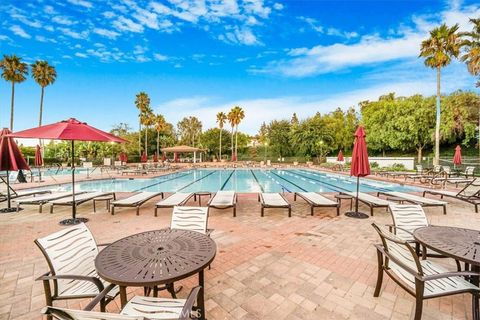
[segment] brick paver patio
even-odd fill
[[[374,218],[359,220],[335,215],[335,210],[318,208],[312,218],[308,205],[300,200],[294,203],[292,194],[286,196],[293,204],[293,216],[288,219],[286,210],[267,209],[264,218],[260,218],[260,208],[255,194],[239,194],[237,217],[233,218],[230,210],[210,210],[209,227],[216,230],[211,234],[218,247],[217,255],[210,270],[206,270],[206,306],[208,319],[411,319],[415,300],[390,280],[385,280],[381,297],[374,298],[373,293],[376,277],[376,254],[372,244],[379,240],[370,223],[391,223],[389,213],[377,208]],[[46,210],[40,215],[35,208],[30,206],[18,213],[0,215],[0,319],[41,319],[40,312],[45,303],[42,284],[33,280],[48,270],[45,261],[32,240],[60,229],[58,221],[69,216],[69,208],[59,207],[52,215]],[[99,243],[109,242],[134,233],[168,226],[172,209],[161,209],[157,218],[153,214],[154,199],[141,208],[140,216],[136,216],[134,209],[119,209],[113,217],[102,208],[95,213],[88,204],[78,207],[79,216],[90,218],[88,225]],[[436,299],[425,302],[424,319],[470,319],[471,298],[468,294],[453,297]],[[444,216],[440,208],[426,208],[431,224],[447,225],[480,229],[479,215],[474,213],[473,206],[454,200],[449,200],[448,215]],[[183,298],[196,283],[196,276],[181,282],[184,287],[179,296]],[[90,300],[68,302],[69,308],[82,308]],[[112,312],[118,312],[119,297],[106,308]],[[139,288],[129,288],[129,298],[144,291]],[[66,306],[65,301],[56,304]],[[118,198],[128,195],[119,193]],[[443,259],[442,263],[450,263]]]

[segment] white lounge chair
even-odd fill
[[[155,208],[155,215],[156,217],[158,212],[158,208],[170,208],[183,205],[188,202],[189,199],[195,195],[192,193],[184,193],[178,192],[171,195],[165,199],[160,201],[161,202],[156,203]]]
[[[233,191],[225,191],[221,190],[223,191],[217,191],[209,201],[208,203],[208,207],[210,207],[218,209],[224,209],[233,208],[233,217],[236,217],[236,204],[237,196],[235,192]]]
[[[132,208],[132,207],[136,208],[136,215],[138,216],[139,214],[140,206],[151,199],[160,195],[162,196],[162,200],[164,196],[163,192],[141,192],[128,197],[123,199],[117,200],[112,202],[111,213],[113,216],[115,212],[115,207],[128,207]]]
[[[11,188],[10,187],[11,192],[10,194],[10,198],[11,200],[23,197],[33,196],[38,195],[50,193],[53,191],[49,190],[18,190],[18,191]],[[0,193],[0,202],[7,200],[8,195],[7,191]]]
[[[108,195],[113,195],[114,201],[115,199],[115,193],[111,192],[86,192],[75,196],[75,204],[73,201],[73,197],[69,196],[54,200],[50,201],[49,200],[50,208],[50,213],[53,213],[54,206],[71,206],[73,205],[78,206],[84,203],[96,199],[94,198],[104,197]]]
[[[294,195],[294,201],[296,201],[297,197],[297,196],[302,198],[303,199],[310,205],[311,209],[311,214],[313,217],[314,213],[314,208],[317,207],[336,207],[337,217],[340,213],[340,204],[337,202],[323,196],[318,193],[314,192],[295,192]]]
[[[260,193],[259,196],[259,200],[261,203],[261,215],[263,218],[264,214],[264,209],[267,208],[284,208],[288,209],[288,216],[291,217],[291,205],[283,195],[279,193]]]
[[[473,181],[458,192],[443,190],[426,190],[422,193],[425,198],[426,194],[439,195],[443,199],[444,196],[449,197],[467,202],[475,206],[475,212],[479,213],[478,212],[478,205],[480,205],[480,195],[479,197],[480,189],[480,182],[479,178],[475,178]]]
[[[394,205],[395,203],[394,202],[383,199],[376,196],[361,192],[359,192],[358,195],[358,200],[363,203],[369,206],[370,208],[370,215],[373,216],[373,209],[376,208],[388,208],[389,205]],[[346,194],[354,198],[354,200],[357,196],[356,192],[341,192],[341,194]]]
[[[70,196],[73,195],[71,191],[67,192],[54,192],[50,194],[41,195],[37,196],[23,198],[15,199],[14,202],[15,202],[17,206],[17,211],[21,204],[22,205],[38,205],[39,207],[39,213],[42,213],[43,205],[53,200],[55,200]],[[76,192],[76,195],[80,195],[84,192]]]
[[[390,192],[378,192],[378,195],[383,194],[387,196],[396,197],[408,202],[417,204],[422,206],[423,207],[433,207],[438,206],[443,208],[443,213],[446,214],[446,207],[448,203],[444,201],[434,200],[436,199],[431,199],[416,195],[407,193],[392,191],[388,191]]]

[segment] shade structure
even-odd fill
[[[126,142],[126,140],[88,125],[87,123],[79,121],[74,118],[70,118],[70,119],[47,125],[21,131],[9,135],[20,138],[34,138],[60,140],[67,140],[71,141],[71,149],[72,193],[72,198],[74,204],[75,202],[75,180],[74,141],[86,141],[109,142],[114,142],[121,143]],[[88,221],[86,218],[76,218],[76,206],[72,204],[72,219],[67,219],[60,222],[62,224],[76,224]]]
[[[345,215],[355,218],[368,218],[367,214],[359,212],[358,209],[359,180],[360,177],[366,176],[370,174],[370,166],[369,164],[367,147],[365,139],[366,135],[363,127],[359,126],[356,131],[354,136],[355,136],[354,146],[352,155],[351,164],[350,175],[357,177],[356,195],[355,202],[355,211],[351,211],[346,213]]]
[[[342,150],[340,150],[337,156],[337,161],[343,162],[344,160],[344,158]]]
[[[462,164],[461,148],[458,144],[457,147],[455,149],[455,153],[453,159],[453,161],[454,165],[458,165]]]
[[[146,163],[148,159],[147,156],[148,155],[144,152],[146,151],[144,151],[141,156],[140,162],[141,161],[142,163]]]
[[[158,159],[158,155],[156,152],[153,156],[153,162],[158,162],[159,158]]]
[[[181,153],[190,153],[194,152],[205,151],[205,150],[200,148],[183,145],[178,145],[180,146],[176,146],[163,148],[160,150],[165,153],[167,152],[171,152],[176,153],[174,152]]]
[[[16,211],[16,209],[11,207],[11,192],[9,177],[9,171],[30,170],[30,169],[23,156],[15,141],[10,135],[11,133],[9,129],[4,128],[0,133],[0,171],[6,171],[7,197],[7,208],[0,211],[3,212],[9,212]]]
[[[35,165],[36,167],[40,167],[43,166],[43,160],[41,152],[41,149],[39,145],[36,146],[35,155]]]

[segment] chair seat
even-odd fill
[[[433,296],[452,294],[473,290],[480,291],[480,288],[465,280],[463,277],[455,276],[456,277],[443,278],[435,280],[426,281],[425,284],[424,294],[425,298]],[[401,267],[390,261],[389,266],[394,273],[407,285],[415,292],[415,280],[414,276]],[[429,260],[421,260],[421,263],[423,271],[426,276],[449,272],[450,271],[438,264]]]
[[[136,316],[142,316],[149,319],[179,319],[183,308],[186,302],[186,299],[175,299],[161,298],[138,296],[134,296],[125,306],[120,313],[121,315]]]
[[[59,292],[59,297],[66,298],[76,296],[96,296],[100,293],[97,287],[94,283],[88,281],[84,281],[72,280],[71,285],[62,292]],[[114,299],[118,295],[120,287],[116,286],[106,295],[107,299]],[[101,280],[105,288],[109,283]]]

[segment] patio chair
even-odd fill
[[[464,276],[478,276],[477,273],[467,271],[461,272],[455,272],[447,270],[442,266],[430,260],[420,260],[417,254],[408,242],[400,238],[386,229],[373,223],[372,225],[380,236],[382,244],[375,245],[377,250],[378,270],[376,287],[374,293],[374,297],[379,297],[383,281],[383,274],[385,273],[402,288],[415,297],[416,301],[414,320],[421,320],[423,305],[423,300],[440,297],[466,293],[471,293],[474,299],[479,299],[480,288],[465,280]]]
[[[184,193],[176,192],[165,199],[160,201],[156,203],[155,208],[155,218],[157,215],[159,207],[160,208],[170,208],[183,205],[188,202],[189,199],[194,196],[194,193]]]
[[[141,320],[168,319],[189,320],[194,313],[195,315],[194,306],[201,288],[202,287],[198,286],[193,288],[186,299],[169,299],[165,298],[134,296],[118,314],[91,311],[99,299],[101,299],[101,294],[83,310],[75,310],[53,307],[47,307],[42,310],[42,314],[52,316],[56,319],[61,320]]]
[[[54,233],[34,241],[43,254],[48,264],[50,271],[35,280],[42,280],[44,288],[47,306],[53,306],[53,302],[57,300],[93,298],[100,294],[110,284],[98,277],[95,267],[95,259],[99,252],[98,247],[104,245],[97,245],[93,235],[85,224],[82,223]],[[118,287],[112,285],[111,290],[105,293],[104,297],[99,300],[101,311],[105,311],[106,304],[115,298],[119,291]],[[51,285],[53,282],[53,292]]]
[[[54,206],[71,206],[73,205],[77,207],[78,206],[86,202],[94,200],[95,198],[99,198],[104,197],[108,195],[113,195],[113,199],[115,200],[115,193],[113,192],[86,192],[75,196],[75,204],[73,201],[73,197],[71,196],[64,197],[59,199],[49,201],[50,205],[50,213],[53,213]]]
[[[10,199],[15,199],[23,197],[34,196],[44,194],[49,194],[53,191],[49,190],[14,190],[14,189],[10,187],[11,192],[10,195]],[[8,195],[7,192],[1,192],[0,195],[0,202],[7,200]]]
[[[401,199],[408,202],[420,205],[423,207],[442,207],[443,209],[443,213],[446,214],[446,207],[448,203],[444,201],[434,200],[436,199],[431,199],[408,193],[392,191],[387,191],[389,192],[378,192],[377,195],[383,194],[384,195],[393,197]]]
[[[217,191],[208,202],[207,206],[210,207],[218,209],[226,209],[233,208],[233,217],[236,217],[236,206],[237,196],[235,192],[233,191],[226,191],[220,190],[222,191]]]
[[[467,202],[475,206],[475,212],[479,213],[478,212],[478,206],[480,203],[480,196],[479,198],[480,188],[480,182],[478,178],[475,178],[472,182],[467,185],[461,190],[458,192],[443,190],[426,190],[422,193],[425,198],[426,194],[439,195],[442,200],[444,196],[449,197]]]
[[[410,243],[414,243],[415,241],[413,235],[413,233],[417,228],[424,227],[429,225],[426,215],[423,209],[420,205],[414,204],[396,204],[394,205],[389,205],[389,211],[392,217],[393,223],[394,234],[401,239]],[[389,230],[392,231],[392,228]]]
[[[258,199],[261,203],[261,217],[265,216],[264,215],[264,209],[267,208],[284,208],[288,209],[288,216],[291,217],[291,205],[288,201],[282,194],[278,193],[260,193]]]
[[[139,216],[139,211],[141,206],[148,201],[153,198],[161,195],[162,200],[164,196],[164,192],[140,192],[138,193],[126,198],[118,200],[112,202],[111,215],[115,215],[115,207],[125,207],[136,208],[136,215]]]
[[[296,201],[297,197],[297,196],[301,198],[307,202],[310,205],[311,209],[311,214],[313,217],[314,213],[314,208],[317,207],[335,207],[336,209],[337,217],[340,213],[340,204],[337,202],[323,196],[318,193],[314,192],[295,192],[294,195],[294,201]]]
[[[363,203],[370,207],[370,215],[373,216],[373,209],[376,208],[383,208],[387,209],[389,205],[391,205],[395,204],[394,202],[383,199],[376,196],[361,192],[358,193],[358,200]],[[345,194],[350,196],[354,198],[354,199],[357,198],[357,193],[355,192],[340,192],[340,194]]]
[[[43,205],[53,200],[62,199],[60,198],[68,197],[72,195],[72,194],[71,190],[67,192],[53,192],[50,194],[46,194],[37,196],[15,199],[14,202],[15,202],[17,206],[17,211],[21,204],[22,205],[38,205],[39,207],[39,213],[42,213],[43,207]],[[76,196],[81,194],[85,192],[76,192]]]
[[[473,166],[468,166],[466,167],[464,172],[459,174],[460,175],[462,175],[466,177],[464,178],[474,177],[474,175],[475,167]]]
[[[208,222],[208,207],[196,207],[178,206],[174,206],[172,216],[170,227],[172,229],[188,230],[198,232],[205,234],[209,236],[212,230],[207,228]]]

